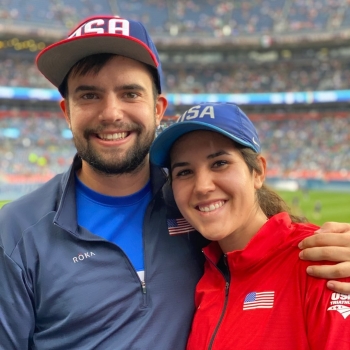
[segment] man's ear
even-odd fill
[[[67,101],[64,99],[62,99],[59,103],[61,109],[67,122],[70,129],[71,129],[70,117],[69,116],[69,110]]]
[[[257,158],[257,160],[259,163],[261,171],[262,172],[258,173],[255,170],[254,173],[254,185],[255,189],[260,189],[262,186],[265,180],[266,176],[266,165],[267,163],[265,158],[261,155],[260,154]]]
[[[161,95],[158,95],[157,100],[155,106],[156,122],[156,126],[159,126],[168,105],[168,102],[166,98],[163,94],[159,94]]]

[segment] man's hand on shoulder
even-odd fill
[[[327,261],[336,262],[337,264],[331,265],[309,266],[307,269],[307,273],[314,277],[329,279],[327,285],[330,289],[343,294],[350,294],[350,283],[335,281],[331,279],[350,277],[350,223],[325,222],[319,230],[315,231],[315,235],[309,236],[299,243],[299,248],[303,250],[299,253],[302,260],[317,261]]]

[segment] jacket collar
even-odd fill
[[[59,200],[56,214],[54,219],[54,223],[67,231],[76,235],[78,228],[76,212],[75,180],[75,174],[77,170],[81,168],[82,164],[81,158],[76,154],[70,167],[67,172],[62,175],[60,186],[60,192],[58,195]],[[164,169],[151,165],[150,171],[152,194],[154,197],[167,181],[167,175]]]
[[[296,245],[300,239],[295,241],[294,244],[288,237],[296,230],[296,225],[292,223],[290,216],[286,212],[281,212],[271,217],[260,229],[243,250],[238,250],[227,253],[228,263],[234,268],[236,272],[240,270],[244,271],[259,264],[264,260],[268,259],[283,247],[289,247],[293,244]],[[216,264],[219,260],[221,255],[223,254],[217,242],[213,242],[203,249],[205,255]]]

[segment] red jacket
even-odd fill
[[[207,259],[204,274],[197,286],[195,299],[197,309],[192,326],[187,348],[189,350],[213,349],[218,350],[281,349],[285,350],[308,349],[350,349],[350,296],[334,293],[327,288],[325,280],[309,277],[305,271],[307,266],[315,263],[301,261],[298,256],[299,251],[297,244],[305,237],[313,234],[317,227],[311,224],[293,224],[285,212],[271,218],[252,239],[244,250],[227,253],[226,257],[230,275],[228,282],[216,265],[222,253],[215,241],[203,250]]]

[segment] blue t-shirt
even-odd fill
[[[152,197],[150,181],[138,192],[128,196],[119,197],[107,196],[94,191],[83,184],[76,175],[76,190],[77,212],[78,224],[84,227],[93,233],[119,246],[126,254],[138,273],[141,280],[144,281],[143,236],[143,222],[146,209]]]

